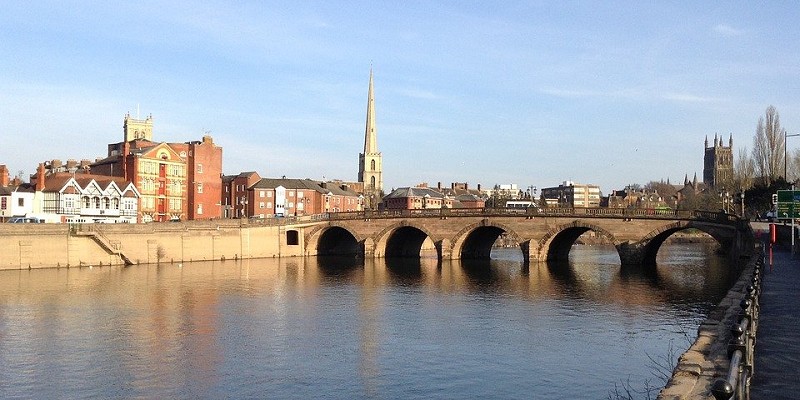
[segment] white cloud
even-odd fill
[[[664,99],[669,100],[681,102],[696,103],[702,103],[719,102],[725,100],[720,98],[699,96],[691,94],[685,93],[668,93],[663,96]]]
[[[740,36],[743,32],[743,31],[732,27],[726,24],[718,24],[713,27],[713,32],[720,36],[726,36],[730,37],[735,36]]]
[[[418,89],[412,89],[401,89],[397,90],[398,93],[404,96],[412,98],[423,99],[437,99],[440,97],[433,93],[434,92]]]

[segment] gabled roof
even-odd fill
[[[169,161],[178,162],[182,162],[183,158],[171,147],[166,143],[157,143],[146,141],[153,145],[130,150],[132,154],[138,154],[145,158],[154,159],[161,159],[158,154],[163,154],[167,155]]]
[[[101,191],[115,190],[121,193],[125,191],[128,186],[133,186],[133,184],[121,177],[115,177],[103,175],[87,174],[75,174],[64,172],[54,174],[46,177],[44,192],[60,192],[63,190],[67,193],[76,194],[74,189],[67,188],[73,184],[84,190],[90,186],[95,185]]]
[[[443,194],[435,190],[429,188],[411,187],[404,187],[396,189],[389,194],[383,198],[398,198],[421,197],[442,198],[446,197]]]
[[[281,186],[287,189],[298,190],[313,190],[322,193],[328,192],[317,183],[309,179],[297,179],[275,178],[263,178],[250,187],[252,188],[269,189],[274,189]]]

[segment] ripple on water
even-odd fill
[[[727,288],[724,264],[698,247],[670,249],[677,256],[662,258],[656,270],[623,270],[614,251],[598,246],[575,246],[566,266],[533,265],[523,268],[519,251],[498,251],[490,263],[419,262],[408,265],[368,260],[330,263],[316,259],[252,260],[137,267],[0,272],[0,397],[47,398],[243,398],[262,397],[293,398],[546,398],[550,399],[603,398],[622,381],[638,386],[651,379],[649,356],[659,357],[683,346],[687,332],[695,332],[697,324]]]

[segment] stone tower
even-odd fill
[[[366,121],[364,148],[363,153],[359,153],[359,165],[358,182],[363,183],[364,187],[365,209],[376,209],[382,198],[383,191],[382,170],[382,154],[378,151],[374,99],[373,74],[372,68],[370,72]]]
[[[152,141],[152,133],[153,123],[152,114],[143,120],[131,118],[130,113],[127,113],[124,120],[123,131],[124,129],[124,142],[127,142],[138,139],[144,139]]]
[[[705,142],[704,168],[703,171],[703,182],[710,187],[719,189],[726,188],[731,189],[730,187],[733,181],[733,153],[732,149],[733,145],[732,135],[730,136],[728,146],[724,146],[722,137],[715,134],[713,146],[709,146],[707,136]]]

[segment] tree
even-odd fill
[[[755,164],[752,158],[749,156],[746,148],[740,148],[737,159],[736,158],[734,169],[734,183],[736,187],[745,190],[751,188],[754,184],[756,174],[755,169]]]
[[[800,149],[795,149],[789,153],[788,158],[788,164],[787,181],[791,182],[795,182],[800,179]]]
[[[768,186],[780,176],[784,175],[784,133],[780,125],[779,115],[775,107],[771,105],[765,110],[765,116],[760,118],[757,125],[756,134],[754,137],[753,159],[756,174],[761,177],[765,186]]]

